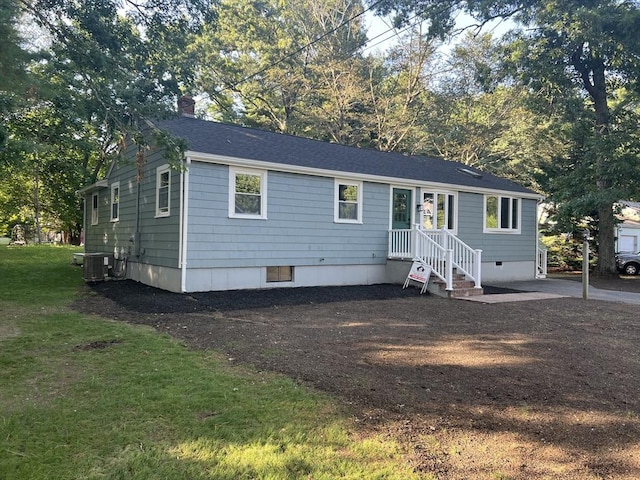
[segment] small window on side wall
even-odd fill
[[[166,217],[170,215],[170,198],[171,176],[171,172],[168,165],[163,165],[165,166],[158,167],[156,171],[156,217]]]
[[[266,219],[266,191],[267,175],[266,171],[249,170],[230,168],[229,211],[229,216],[233,218],[243,218]]]
[[[119,221],[119,210],[120,194],[119,181],[111,185],[111,221]]]
[[[486,232],[505,233],[519,233],[520,229],[520,202],[517,198],[502,196],[494,196],[490,195],[485,197],[484,224],[484,229]]]
[[[335,180],[335,187],[334,221],[340,223],[362,223],[362,182],[352,182]]]
[[[99,221],[99,197],[97,193],[92,194],[91,207],[91,224],[93,225],[97,225]]]
[[[268,266],[267,269],[267,275],[266,279],[267,283],[278,282],[293,282],[293,277],[294,267],[290,266]]]

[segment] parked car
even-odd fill
[[[618,271],[624,274],[629,275],[636,275],[640,273],[640,252],[635,253],[620,253],[616,255],[616,264]]]

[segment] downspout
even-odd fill
[[[86,252],[86,238],[87,232],[86,228],[87,224],[87,209],[86,194],[81,197],[83,213],[82,220],[82,227],[80,237],[80,243],[83,248],[83,251]],[[75,193],[78,194],[78,192]]]
[[[537,200],[536,213],[536,231],[534,251],[535,258],[534,265],[534,279],[540,278],[541,274],[538,269],[540,261],[540,225],[542,220],[543,208],[544,199],[540,198]],[[546,265],[543,269],[546,273]],[[546,257],[544,260],[546,264]]]
[[[184,168],[181,173],[180,194],[181,204],[180,239],[180,249],[179,260],[181,272],[181,292],[186,294],[187,270],[188,221],[189,193],[189,169],[191,162],[191,158],[186,156]]]

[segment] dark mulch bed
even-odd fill
[[[354,417],[354,429],[360,434],[379,434],[397,439],[408,451],[407,459],[416,469],[438,479],[542,479],[583,480],[640,478],[640,327],[636,306],[567,298],[500,304],[486,304],[442,299],[391,285],[175,294],[127,281],[89,285],[75,306],[78,310],[133,323],[145,324],[177,337],[193,348],[221,351],[230,362],[252,365],[255,369],[278,372],[337,397]]]
[[[92,292],[114,301],[124,308],[133,311],[147,313],[181,313],[211,311],[229,312],[234,310],[267,308],[279,306],[310,305],[357,300],[361,301],[413,297],[420,293],[414,289],[405,289],[385,284],[368,286],[364,288],[360,286],[284,288],[253,290],[237,290],[218,292],[191,293],[186,295],[178,294],[143,285],[129,280],[119,282],[114,281],[95,283],[91,285]]]

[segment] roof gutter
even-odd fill
[[[108,180],[104,179],[103,179],[76,191],[76,195],[83,196],[91,192],[102,189],[108,187]]]

